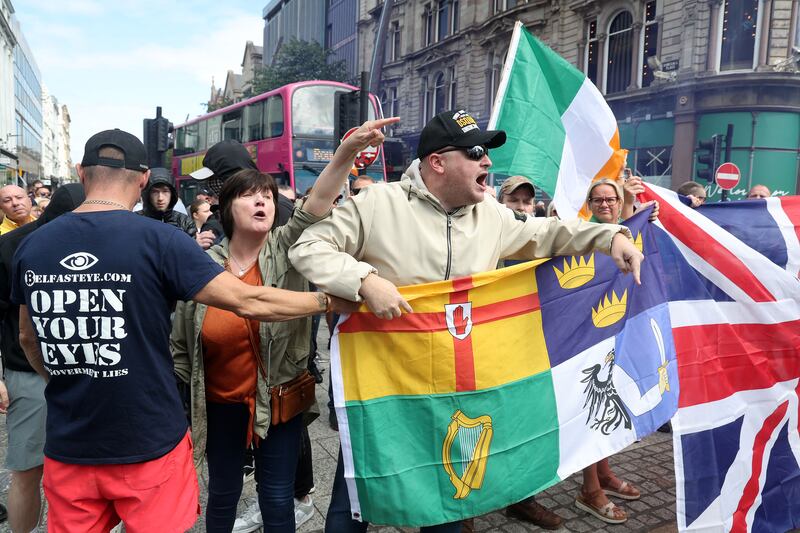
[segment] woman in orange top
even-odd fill
[[[206,525],[209,532],[230,532],[234,522],[237,504],[242,488],[242,470],[246,447],[254,443],[258,483],[257,489],[264,530],[271,532],[294,532],[294,481],[301,441],[302,413],[282,423],[271,425],[270,388],[292,381],[306,370],[309,350],[310,319],[302,318],[280,323],[263,323],[244,319],[226,311],[188,302],[178,305],[171,338],[176,374],[191,386],[192,430],[198,467],[206,453],[209,473],[209,499],[206,514]],[[343,142],[319,177],[309,198],[297,207],[287,223],[273,230],[272,226],[277,210],[277,186],[272,177],[253,169],[239,171],[225,181],[220,192],[221,219],[227,238],[207,251],[212,258],[245,282],[298,291],[308,290],[307,282],[289,263],[287,253],[304,229],[327,214],[346,179],[356,154],[369,145],[378,146],[384,139],[379,129],[397,119],[383,119],[366,123]]]

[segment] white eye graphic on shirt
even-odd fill
[[[87,252],[76,252],[64,258],[60,261],[61,265],[70,270],[77,271],[85,270],[95,265],[98,261],[97,257]]]

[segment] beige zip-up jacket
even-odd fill
[[[332,216],[306,229],[289,252],[289,259],[298,271],[322,291],[353,301],[360,301],[359,291],[362,279],[373,272],[399,286],[456,278],[494,269],[500,259],[534,259],[562,255],[582,255],[596,250],[609,255],[613,236],[620,231],[630,238],[630,233],[624,226],[592,223],[578,220],[565,222],[552,218],[533,218],[520,216],[492,198],[447,213],[436,198],[429,192],[420,176],[417,159],[405,172],[400,182],[371,186],[332,212]]]

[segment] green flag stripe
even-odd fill
[[[508,143],[492,152],[493,172],[505,174],[522,173],[550,194],[554,194],[566,135],[561,118],[570,105],[586,77],[557,54],[529,33],[520,25],[512,39],[508,61],[510,65],[504,69],[504,76],[495,105],[496,109],[489,127],[505,130],[508,135]]]
[[[430,396],[397,396],[361,402],[347,402],[347,412],[361,512],[365,519],[377,523],[412,526],[439,524],[486,513],[513,503],[558,481],[559,447],[558,420],[551,375],[549,371],[497,388],[465,393]],[[444,467],[442,449],[452,416],[458,409],[471,418],[490,415],[493,435],[490,444],[483,485],[462,499],[454,499],[456,489]],[[465,447],[475,442],[476,436],[461,430],[450,448],[452,461],[456,462],[461,455],[462,434]],[[454,469],[460,476],[463,466],[455,463]],[[385,505],[402,500],[402,505]]]

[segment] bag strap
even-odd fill
[[[246,317],[241,317],[244,322],[249,338],[252,350],[259,370],[263,378],[265,379],[267,386],[269,386],[269,378],[264,366],[264,364],[260,356],[260,352],[249,321]],[[224,268],[230,271],[229,266],[229,261],[226,257],[224,264]]]

